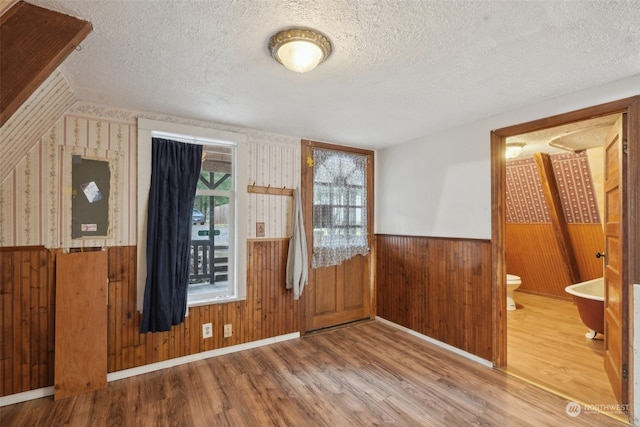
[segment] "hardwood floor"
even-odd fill
[[[588,340],[584,334],[589,330],[581,321],[576,307],[573,302],[515,291],[515,299],[518,309],[508,312],[507,323],[507,372],[515,375],[584,404],[593,405],[613,405],[617,403],[603,366],[603,336],[599,334],[594,340]]]
[[[106,389],[55,402],[49,397],[0,408],[0,426],[64,425],[79,426],[165,426],[207,426],[218,425],[241,426],[353,426],[357,425],[448,426],[478,425],[489,426],[615,426],[623,423],[593,411],[582,411],[576,418],[566,414],[567,400],[496,369],[492,369],[454,354],[380,322],[372,321],[311,335],[298,339],[226,355],[110,383]]]

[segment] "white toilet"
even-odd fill
[[[506,297],[507,303],[507,310],[511,311],[516,310],[516,304],[514,300],[513,295],[514,291],[521,285],[521,278],[518,276],[510,274],[507,274],[507,299]]]

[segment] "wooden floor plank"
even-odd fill
[[[586,339],[585,334],[589,329],[581,322],[576,306],[573,302],[516,291],[515,300],[518,306],[517,310],[508,312],[508,331],[507,372],[573,399],[584,404],[595,405],[608,405],[617,403],[603,366],[603,335],[598,335],[595,340]]]
[[[591,411],[584,411],[576,418],[568,416],[565,410],[568,400],[500,371],[461,357],[380,322],[373,321],[353,325],[263,347],[226,355],[110,383],[106,389],[55,402],[51,397],[0,408],[0,425],[31,426],[45,419],[49,425],[73,425],[76,420],[86,422],[86,413],[94,417],[87,425],[114,425],[257,426],[310,425],[315,426],[353,426],[386,425],[415,426],[451,425],[524,426],[615,426],[624,424],[608,416]]]

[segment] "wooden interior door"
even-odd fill
[[[99,389],[106,387],[107,379],[107,252],[101,251],[61,254],[56,256],[56,301],[55,346],[55,374],[54,399],[56,400]]]
[[[307,332],[371,317],[372,278],[371,273],[371,252],[364,256],[358,255],[336,266],[318,268],[314,269],[310,267],[313,248],[313,164],[308,159],[314,147],[360,154],[369,156],[367,172],[367,232],[369,245],[373,246],[373,155],[372,151],[308,141],[304,140],[302,144],[302,203],[309,258],[309,267],[308,284],[304,291],[304,302],[303,319],[304,332]]]
[[[604,367],[619,403],[628,403],[628,385],[627,298],[628,292],[626,268],[627,263],[625,246],[626,242],[624,226],[626,222],[624,216],[624,210],[625,200],[623,186],[626,175],[626,156],[624,152],[626,143],[625,131],[626,127],[626,114],[622,114],[607,136],[604,148],[604,175],[605,187],[604,226],[605,247],[604,270],[605,295],[604,316],[605,325],[604,342]]]

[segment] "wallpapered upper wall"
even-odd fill
[[[300,138],[272,134],[234,127],[86,104],[77,104],[40,138],[32,143],[30,150],[0,185],[0,247],[39,245],[52,248],[61,247],[120,246],[136,244],[137,117],[146,118],[233,131],[247,134],[249,147],[248,182],[239,184],[239,191],[245,191],[249,183],[266,186],[296,188],[300,182]],[[71,157],[74,153],[86,158],[109,160],[111,172],[109,235],[107,239],[71,239]],[[290,237],[291,229],[291,197],[250,194],[248,205],[248,238],[255,237],[256,222],[265,222],[266,238]]]
[[[553,172],[559,190],[563,210],[567,223],[600,223],[597,202],[595,195],[594,187],[586,153],[578,153],[558,154],[550,156]],[[550,223],[550,218],[548,208],[543,194],[540,180],[534,160],[530,158],[521,160],[515,160],[507,162],[506,173],[507,190],[506,199],[507,223]]]
[[[0,183],[9,175],[32,147],[34,142],[42,135],[76,102],[75,95],[61,71],[55,70],[42,84],[16,111],[0,129],[0,147],[2,155],[0,157]]]
[[[64,116],[39,139],[0,186],[0,246],[13,246],[43,245],[50,248],[65,247],[112,246],[128,245],[135,241],[135,230],[131,227],[135,223],[130,216],[131,211],[135,214],[135,188],[136,178],[135,149],[135,126],[127,122],[97,120],[70,113]],[[71,239],[71,155],[80,155],[84,158],[109,160],[111,172],[111,184],[108,238]]]

